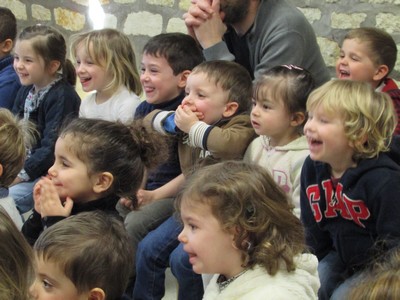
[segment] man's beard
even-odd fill
[[[227,1],[226,0],[224,4],[221,3],[221,9],[225,14],[225,16],[223,22],[226,24],[234,24],[240,22],[247,16],[249,9],[250,4],[250,0],[237,0],[232,2],[234,2],[234,4],[230,3],[232,1]]]

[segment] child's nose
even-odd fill
[[[178,236],[178,240],[182,243],[184,244],[187,243],[187,238],[184,232],[186,230],[184,229],[183,229]]]
[[[53,166],[49,168],[48,173],[48,175],[52,176],[50,177],[55,177],[56,175],[56,169],[54,165]]]

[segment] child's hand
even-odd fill
[[[142,189],[139,189],[136,195],[138,200],[138,204],[139,206],[143,206],[150,203],[154,201],[155,197],[155,192]]]
[[[132,204],[132,200],[125,198],[120,198],[120,200],[119,201],[122,206],[130,210],[134,210],[134,208]]]
[[[42,218],[48,216],[61,216],[68,217],[71,213],[73,202],[71,198],[67,197],[64,203],[62,203],[59,197],[56,189],[51,180],[47,178],[42,178],[37,183],[34,188],[34,194],[35,210],[41,214]]]
[[[191,110],[188,106],[184,106],[180,105],[176,110],[175,115],[175,123],[177,127],[181,130],[186,133],[189,133],[190,129],[196,122],[200,120],[199,116],[200,117],[202,117],[202,113],[195,112]]]

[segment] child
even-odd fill
[[[68,218],[45,230],[34,245],[34,250],[37,267],[36,278],[30,290],[33,299],[99,299],[115,300],[121,299],[128,279],[133,255],[129,240],[121,221],[100,211],[82,213]]]
[[[315,86],[312,76],[309,72],[298,67],[289,65],[275,67],[261,74],[255,83],[253,105],[251,113],[252,125],[259,137],[250,144],[244,156],[245,161],[256,163],[268,169],[275,181],[284,189],[295,208],[294,212],[296,216],[300,217],[300,178],[301,168],[305,159],[309,154],[308,145],[306,139],[302,134],[302,130],[306,117],[306,102],[309,94]]]
[[[16,18],[12,11],[4,7],[0,7],[0,107],[6,108],[10,110],[12,109],[15,97],[21,85],[17,75],[13,67],[13,58],[11,54],[16,36],[17,30]]]
[[[4,299],[27,300],[31,298],[28,295],[28,290],[33,278],[34,273],[33,256],[32,249],[26,241],[5,210],[0,206],[0,299]]]
[[[59,32],[49,26],[39,25],[25,27],[18,37],[14,51],[14,67],[23,86],[18,92],[12,111],[20,117],[33,122],[37,127],[39,136],[36,144],[28,155],[23,168],[14,182],[15,185],[10,188],[10,195],[14,200],[21,214],[33,208],[32,190],[34,185],[39,178],[47,173],[54,160],[54,147],[57,136],[57,130],[67,116],[77,116],[80,104],[80,99],[73,86],[76,81],[76,75],[72,63],[66,59],[66,46],[64,38]]]
[[[349,284],[377,253],[397,246],[400,235],[400,207],[397,202],[400,191],[400,167],[386,152],[396,123],[396,119],[390,98],[387,94],[374,91],[368,83],[345,80],[332,80],[311,93],[307,103],[308,117],[304,130],[310,149],[310,156],[304,163],[301,176],[301,218],[306,230],[306,242],[319,259],[319,272],[321,283],[319,294],[320,299],[343,299]]]
[[[117,214],[115,207],[119,197],[126,197],[133,200],[142,180],[146,169],[153,166],[161,160],[157,154],[159,149],[163,150],[163,140],[155,133],[147,133],[143,126],[138,123],[132,124],[128,127],[122,124],[98,119],[76,119],[67,124],[60,134],[55,147],[55,163],[48,171],[48,176],[43,178],[35,185],[34,192],[35,207],[32,214],[23,226],[22,231],[32,245],[43,229],[70,215],[74,215],[85,211],[100,210],[106,211],[112,214]]]
[[[376,28],[359,28],[350,30],[344,38],[340,52],[340,56],[336,63],[336,74],[338,79],[349,79],[357,81],[364,81],[370,83],[372,87],[378,91],[386,92],[391,96],[399,121],[400,119],[400,92],[394,80],[388,77],[395,66],[397,55],[397,47],[395,42],[391,35],[380,29]],[[400,134],[400,123],[398,123],[394,134]]]
[[[184,96],[184,89],[186,85],[186,80],[188,75],[194,67],[203,61],[202,52],[193,38],[187,34],[179,33],[163,33],[151,38],[144,46],[141,67],[140,79],[148,100],[142,102],[137,108],[134,118],[138,119],[143,118],[148,114],[156,109],[169,111],[174,110],[180,105]],[[152,172],[148,174],[145,185],[138,192],[139,210],[122,210],[119,204],[118,209],[125,218],[125,226],[131,238],[135,252],[138,244],[148,232],[154,229],[173,213],[173,198],[162,199],[158,201],[153,201],[153,191],[170,181],[181,173],[178,155],[178,138],[171,138],[169,149],[168,153],[160,153],[168,156],[168,160]],[[121,202],[131,208],[131,203],[122,198]]]
[[[183,222],[183,229],[178,238],[182,242],[196,273],[211,273],[215,274],[205,292],[203,299],[316,299],[319,285],[317,270],[317,260],[314,255],[305,253],[304,234],[300,220],[292,214],[291,207],[285,195],[265,169],[259,166],[242,162],[230,161],[203,168],[192,175],[186,183],[182,193],[176,203]]]
[[[364,273],[357,284],[351,287],[349,294],[347,299],[358,300],[379,300],[383,299],[388,300],[395,300],[399,298],[400,292],[400,253],[399,249],[392,250],[390,255],[386,254],[382,262],[374,264],[372,268]]]
[[[248,110],[250,105],[252,86],[251,77],[245,68],[233,62],[221,61],[203,62],[194,68],[188,77],[185,90],[186,96],[176,112],[156,111],[149,114],[146,119],[151,121],[154,128],[165,133],[179,130],[178,135],[180,139],[178,150],[182,172],[180,176],[155,191],[160,199],[167,197],[175,197],[185,177],[192,169],[221,160],[232,159],[241,159],[248,145],[254,137],[254,131],[251,126]],[[156,229],[148,234],[139,244],[136,256],[136,281],[134,291],[134,299],[162,298],[164,291],[164,272],[169,264],[179,283],[179,299],[201,299],[203,290],[201,276],[193,274],[187,255],[180,251],[179,244],[177,237],[181,227],[174,217],[170,217]],[[185,267],[178,269],[177,265],[181,266],[180,259]],[[175,265],[173,258],[180,262]]]
[[[9,110],[0,107],[0,204],[7,212],[16,225],[19,230],[22,226],[22,219],[17,209],[13,199],[8,196],[9,192],[8,188],[13,181],[24,164],[26,154],[26,150],[33,142],[33,129],[26,123],[14,116]]]
[[[76,59],[76,71],[85,92],[96,91],[88,96],[82,101],[79,113],[80,117],[91,118],[98,118],[113,121],[119,121],[126,123],[131,122],[136,108],[140,102],[138,95],[142,93],[136,62],[135,54],[128,37],[124,34],[114,29],[102,29],[78,34],[72,37],[71,46],[71,51]]]

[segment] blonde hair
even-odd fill
[[[349,292],[347,299],[358,300],[379,300],[383,299],[388,300],[395,300],[399,299],[400,291],[400,251],[396,249],[385,255],[384,261],[374,265],[371,270],[367,270],[352,287]]]
[[[26,149],[32,145],[34,141],[34,135],[35,131],[32,123],[19,118],[13,115],[9,110],[0,107],[0,163],[3,168],[3,173],[0,177],[0,187],[8,187],[13,181],[21,170],[24,164],[26,153]]]
[[[347,80],[331,80],[315,90],[311,93],[307,102],[307,111],[313,111],[320,105],[328,115],[339,115],[343,120],[345,134],[350,142],[354,145],[354,155],[353,159],[356,161],[360,159],[375,157],[379,152],[388,151],[388,147],[397,122],[397,118],[394,112],[394,107],[391,99],[386,93],[376,92],[367,82],[358,82]]]
[[[266,169],[260,166],[239,161],[227,161],[198,169],[187,181],[183,190],[177,199],[176,206],[178,213],[183,202],[192,205],[207,205],[224,230],[235,228],[237,232],[234,242],[235,246],[242,252],[243,267],[252,267],[257,264],[263,266],[271,276],[277,273],[281,264],[285,263],[287,271],[295,270],[294,256],[301,253],[305,250],[303,226],[300,221],[292,212],[292,207],[285,194],[275,182]]]
[[[12,220],[2,207],[0,205],[0,299],[15,300],[25,300],[30,299],[28,291],[34,277],[33,253],[31,248],[23,236],[19,231]]]
[[[136,62],[135,52],[129,39],[126,35],[119,31],[114,29],[107,28],[105,29],[91,31],[74,35],[71,38],[71,53],[76,56],[76,51],[79,46],[83,46],[86,52],[96,65],[98,65],[111,74],[112,80],[105,88],[106,90],[116,91],[116,89],[122,85],[126,86],[131,91],[138,95],[142,94],[142,88]]]

